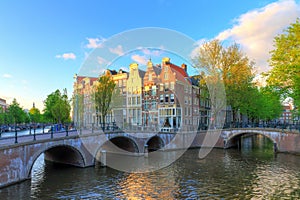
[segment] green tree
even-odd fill
[[[18,102],[17,102],[15,98],[14,98],[12,103],[8,108],[8,122],[11,123],[21,123],[25,122],[26,113],[23,110],[20,106]]]
[[[116,85],[112,79],[112,77],[108,75],[103,75],[99,77],[98,82],[95,89],[95,93],[94,98],[95,96],[95,102],[96,112],[101,116],[100,119],[100,123],[105,124],[106,122],[106,118],[107,114],[111,111],[111,105],[113,93]]]
[[[242,52],[237,44],[234,44],[224,48],[219,40],[213,40],[203,44],[199,49],[197,56],[194,59],[194,63],[196,67],[201,69],[207,72],[204,77],[209,90],[211,101],[213,106],[212,95],[216,96],[216,94],[212,94],[212,91],[221,87],[221,83],[223,83],[225,87],[227,104],[231,106],[233,113],[234,122],[236,119],[236,114],[239,109],[244,106],[245,102],[245,98],[249,98],[246,93],[249,87],[252,87],[253,73],[253,62],[250,61],[246,55]],[[218,106],[221,108],[224,108],[223,104]],[[214,89],[210,88],[210,85],[215,87]]]
[[[0,107],[0,125],[3,124],[5,124],[5,113],[2,107]]]
[[[282,111],[282,107],[280,101],[280,95],[269,87],[260,88],[260,89],[256,87],[249,87],[245,92],[249,95],[247,99],[245,97],[243,106],[240,107],[241,112],[246,114],[251,122],[259,122],[259,120],[261,120],[268,121],[273,119],[278,118]]]
[[[76,121],[78,127],[82,126],[83,122],[84,108],[84,95],[82,94],[78,91],[77,90],[73,97],[72,101],[73,105],[73,113],[74,121]]]
[[[58,123],[63,123],[69,121],[70,121],[70,113],[71,109],[70,102],[68,99],[67,92],[65,88],[62,94],[60,91],[61,90],[56,90],[56,91],[47,96],[46,100],[44,102],[45,109],[44,110],[44,120],[45,120]]]
[[[274,45],[275,49],[271,51],[271,58],[269,61],[269,63],[272,68],[266,75],[268,76],[267,81],[268,84],[273,87],[277,90],[285,97],[292,97],[294,100],[294,102],[299,108],[300,104],[300,50],[300,21],[298,18],[295,23],[293,23],[281,34],[275,37],[274,41]]]
[[[34,107],[33,107],[29,110],[29,114],[31,122],[35,122],[37,123],[41,122],[41,118],[42,118],[40,111],[40,110]]]

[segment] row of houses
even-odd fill
[[[117,71],[113,70],[106,70],[104,75],[111,76],[115,83],[120,94],[118,104],[113,106],[111,113],[107,117],[106,122],[115,124],[120,128],[124,129],[129,128],[135,128],[148,129],[167,132],[172,131],[203,128],[207,127],[210,114],[210,100],[206,97],[201,98],[202,89],[199,86],[199,77],[193,76],[189,76],[187,72],[187,65],[185,64],[178,66],[170,62],[170,58],[163,58],[161,64],[154,65],[150,59],[146,67],[146,71],[141,70],[136,62],[129,65],[129,72],[122,70]],[[93,101],[94,88],[96,87],[98,77],[85,77],[76,75],[74,78],[74,92],[73,96],[74,100],[73,119],[75,123],[84,126],[98,125],[100,120]]]

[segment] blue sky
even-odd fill
[[[101,42],[105,42],[114,35],[131,29],[147,27],[159,27],[177,31],[186,35],[199,43],[215,38],[227,41],[237,41],[248,56],[257,63],[257,72],[265,71],[269,69],[267,65],[268,53],[272,48],[272,38],[300,16],[300,2],[296,0],[277,1],[263,0],[234,1],[206,0],[195,0],[187,1],[171,0],[119,1],[115,0],[81,1],[12,1],[1,1],[0,6],[0,97],[7,99],[9,104],[14,97],[25,108],[31,109],[33,101],[41,110],[46,96],[57,89],[67,88],[70,97],[72,93],[73,75],[79,72],[88,55],[96,48],[101,48]],[[154,51],[149,54],[142,51],[128,55],[129,60],[144,63],[146,58],[164,55]],[[116,55],[124,55],[124,48],[121,44],[110,48]],[[115,62],[104,60],[112,65]]]

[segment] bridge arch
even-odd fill
[[[152,137],[147,140],[145,144],[146,145],[148,146],[148,151],[151,152],[156,151],[163,148],[165,145],[165,143],[162,138],[156,135]]]
[[[70,145],[62,144],[54,144],[56,145],[46,146],[43,148],[38,149],[30,158],[26,167],[27,168],[27,172],[26,173],[28,178],[31,178],[31,174],[33,166],[36,161],[41,154],[44,153],[45,155],[45,160],[47,160],[58,163],[70,165],[80,167],[85,167],[86,163],[85,154],[79,149]]]
[[[124,154],[137,154],[139,153],[139,149],[138,145],[135,141],[135,140],[129,137],[123,136],[116,136],[111,138],[100,146],[96,151],[94,155],[94,165],[96,162],[100,162],[101,152],[104,150],[109,153]]]
[[[263,131],[244,131],[240,132],[234,133],[227,138],[225,142],[224,140],[224,148],[229,148],[237,145],[238,140],[243,136],[249,134],[257,135],[261,135],[267,138],[273,142],[274,146],[274,151],[277,151],[277,141],[272,137],[268,134],[267,134]]]

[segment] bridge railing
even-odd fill
[[[75,131],[77,134],[77,130],[71,125],[73,124],[60,124],[59,126],[56,124],[43,124],[39,126],[29,126],[28,129],[22,130],[18,129],[15,127],[14,129],[10,129],[10,131],[0,132],[0,146],[7,145],[16,144],[20,142],[24,142],[35,141],[38,139],[52,139],[58,137],[66,137],[70,134],[74,135]]]
[[[15,128],[13,131],[7,132],[0,132],[0,147],[4,145],[9,145],[18,143],[38,140],[45,139],[51,139],[61,137],[65,137],[77,135],[90,134],[96,134],[103,133],[107,134],[114,133],[121,133],[128,132],[135,133],[133,132],[152,133],[154,132],[159,133],[163,133],[165,132],[157,127],[146,127],[140,126],[130,127],[133,129],[125,129],[123,130],[112,123],[99,126],[94,126],[93,124],[89,127],[76,127],[72,124],[62,124],[58,125],[52,124],[44,124],[39,128],[35,126],[31,127],[25,131],[21,131]],[[262,124],[254,123],[226,123],[222,129],[235,128],[249,128],[272,129],[278,129],[284,132],[293,132],[300,133],[300,123],[290,124],[266,123]],[[192,131],[197,130],[193,127],[191,130],[187,128],[181,127],[184,129],[178,130],[171,130],[166,133],[176,133],[179,131]],[[201,128],[196,129],[199,131],[204,130]]]
[[[300,122],[294,123],[249,123],[237,122],[233,123],[225,123],[223,128],[225,129],[230,128],[257,128],[268,129],[266,128],[275,129],[279,129],[283,131],[297,132],[300,133]]]

